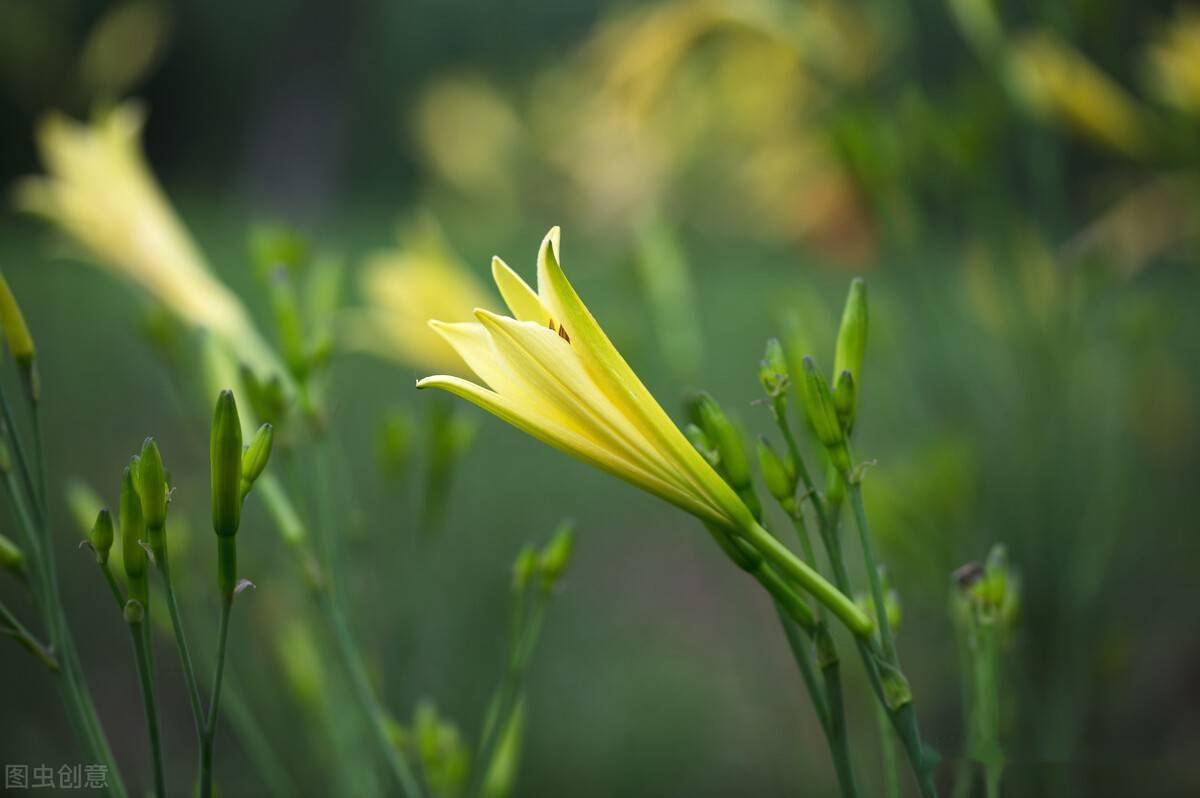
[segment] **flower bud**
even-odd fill
[[[695,449],[715,468],[719,467],[720,461],[720,456],[704,431],[697,424],[689,423],[683,427],[684,433]]]
[[[776,500],[790,510],[793,506],[798,476],[794,467],[790,467],[790,458],[781,459],[767,439],[761,436],[758,440],[757,451],[760,468],[769,491]]]
[[[697,425],[702,428],[717,450],[727,481],[737,490],[741,490],[749,486],[751,481],[748,458],[740,434],[712,396],[704,392],[699,392],[689,404],[689,414]]]
[[[25,556],[21,549],[10,539],[0,533],[0,567],[13,573],[19,575],[24,573],[25,567]]]
[[[761,362],[759,372],[760,383],[768,396],[772,398],[782,397],[786,391],[789,379],[789,375],[785,356],[781,345],[778,339],[772,338],[767,341],[764,358]]]
[[[236,534],[240,523],[242,464],[242,437],[240,421],[233,393],[225,389],[218,397],[211,431],[210,458],[212,498],[212,518],[214,530],[219,537],[229,537]]]
[[[102,508],[97,515],[95,521],[88,534],[88,539],[95,553],[97,562],[101,564],[107,563],[110,551],[115,538],[113,524],[110,513],[107,508]]]
[[[555,535],[545,546],[540,553],[539,560],[543,591],[552,589],[565,571],[569,563],[574,547],[575,539],[572,522],[564,521],[559,527]]]
[[[273,441],[273,426],[267,422],[260,426],[251,442],[242,455],[241,462],[241,497],[245,496],[266,467],[271,453]]]
[[[513,589],[515,593],[519,594],[524,592],[538,571],[539,563],[538,552],[530,545],[526,545],[519,553],[513,563]]]
[[[166,474],[159,448],[153,438],[145,438],[139,458],[137,480],[145,523],[150,533],[152,549],[158,550],[154,538],[162,533],[162,528],[165,524],[168,504],[168,491]]]
[[[35,346],[22,312],[5,277],[0,272],[0,322],[10,351],[20,367],[22,380],[31,399],[36,402],[40,396],[40,386],[35,359]]]
[[[857,386],[850,371],[846,370],[837,375],[833,396],[835,408],[839,421],[844,429],[848,432],[853,428],[857,403]]]
[[[133,466],[126,466],[123,475],[120,496],[120,525],[123,562],[129,588],[129,599],[138,601],[144,609],[148,600],[147,555],[142,546],[146,531],[141,501],[134,484]]]
[[[852,282],[843,312],[837,340],[834,367],[834,379],[844,371],[850,371],[855,381],[861,384],[863,363],[868,329],[867,295],[866,284],[862,278],[855,278]]]
[[[838,469],[845,472],[849,469],[849,458],[845,443],[844,435],[828,385],[823,377],[817,370],[811,356],[803,359],[802,393],[805,410],[818,441],[829,451],[831,458]]]

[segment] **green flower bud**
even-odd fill
[[[10,539],[0,533],[0,567],[13,573],[20,575],[24,573],[25,567],[25,556],[21,549]]]
[[[697,425],[702,428],[717,450],[727,481],[737,490],[742,490],[748,487],[751,481],[748,457],[740,434],[712,396],[705,392],[700,392],[689,402],[689,414]]]
[[[252,263],[263,273],[280,266],[296,271],[309,259],[309,248],[307,240],[297,231],[284,225],[266,224],[256,227],[251,233],[249,246]]]
[[[273,372],[267,380],[261,380],[255,372],[248,365],[242,364],[239,370],[241,381],[255,416],[263,421],[277,426],[283,421],[288,405],[288,398],[279,374]]]
[[[111,515],[107,508],[102,508],[97,515],[95,521],[88,534],[88,539],[95,553],[98,563],[103,564],[107,563],[110,551],[114,541],[114,528]]]
[[[40,386],[35,359],[35,346],[25,319],[5,277],[0,272],[0,322],[10,351],[20,367],[22,380],[31,399],[36,402],[40,396]]]
[[[760,436],[757,447],[759,465],[768,489],[774,498],[790,510],[793,506],[798,477],[795,468],[791,466],[790,458],[781,459],[767,439]]]
[[[760,383],[768,396],[772,398],[782,397],[786,392],[789,379],[789,374],[783,349],[778,339],[772,338],[767,341],[764,358],[761,362],[759,372]]]
[[[267,283],[276,326],[276,332],[283,358],[290,372],[301,382],[309,374],[311,365],[305,344],[305,329],[296,290],[291,276],[285,268],[273,267]]]
[[[157,550],[154,538],[161,535],[166,519],[169,494],[165,469],[159,448],[153,438],[145,438],[139,458],[137,480],[145,522],[150,533],[152,549]]]
[[[865,281],[861,278],[855,278],[852,282],[843,312],[837,340],[834,367],[834,379],[844,371],[849,371],[857,382],[861,384],[863,363],[868,329],[867,292]]]
[[[692,444],[715,469],[720,466],[720,456],[704,431],[697,425],[688,422],[683,429],[685,435]]]
[[[143,608],[148,604],[147,554],[141,545],[146,536],[146,528],[140,498],[134,483],[133,466],[127,466],[123,474],[120,496],[120,525],[123,562],[129,588],[129,598],[140,603]]]
[[[231,391],[223,390],[218,398],[213,419],[210,448],[211,485],[212,493],[212,517],[214,530],[219,537],[231,537],[237,533],[240,523],[242,464],[242,432],[235,399]]]
[[[539,565],[539,556],[535,548],[527,544],[520,551],[513,563],[513,589],[515,593],[520,594],[527,588],[538,571]]]
[[[835,408],[839,421],[842,425],[843,429],[849,432],[853,427],[856,412],[857,400],[857,386],[850,371],[846,370],[841,372],[837,377],[833,394]]]
[[[260,426],[251,442],[244,452],[241,459],[241,492],[242,498],[248,493],[254,483],[266,468],[271,452],[273,440],[273,426],[267,422]]]
[[[575,539],[573,525],[570,521],[564,521],[559,527],[555,535],[545,546],[540,553],[539,562],[543,590],[549,590],[553,588],[567,568],[574,548]]]
[[[803,359],[802,393],[805,410],[818,441],[827,449],[836,467],[841,471],[848,471],[850,466],[844,435],[828,385],[823,377],[817,370],[811,356]]]

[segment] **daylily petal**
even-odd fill
[[[598,323],[575,292],[559,265],[559,232],[556,226],[545,237],[538,258],[539,297],[572,338],[572,346],[596,382],[610,399],[619,407],[689,476],[695,487],[713,503],[724,510],[737,528],[753,522],[749,511],[733,491],[690,444],[611,343]]]
[[[497,393],[457,377],[439,375],[425,378],[417,382],[417,388],[435,387],[445,390],[471,402],[504,421],[545,443],[568,454],[642,488],[702,519],[723,523],[724,519],[707,506],[699,503],[690,495],[627,462],[570,429],[560,425]]]
[[[477,311],[476,315],[491,334],[492,343],[500,355],[504,357],[517,378],[533,386],[535,392],[549,399],[554,406],[564,411],[593,439],[616,449],[626,458],[665,481],[687,491],[688,483],[663,460],[635,426],[622,416],[592,380],[568,342],[547,327],[531,322],[521,322],[484,311]]]
[[[492,257],[492,274],[497,287],[515,319],[522,321],[532,321],[546,328],[551,323],[551,314],[541,302],[536,292],[499,257]]]

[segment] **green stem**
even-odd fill
[[[219,708],[226,653],[229,623],[233,599],[233,595],[224,595],[222,599],[218,636],[217,658],[209,710],[201,741],[200,798],[211,798],[213,781],[212,776],[214,742],[219,713]]]
[[[5,475],[6,486],[33,557],[39,585],[35,593],[49,635],[51,648],[57,655],[61,666],[58,687],[72,725],[92,761],[104,765],[108,773],[107,787],[109,794],[118,798],[125,798],[126,791],[91,698],[67,623],[59,588],[53,543],[43,511],[31,514],[11,469]],[[0,403],[12,448],[17,454],[17,462],[30,497],[36,502],[37,495],[5,392],[0,388]],[[44,451],[38,451],[39,461],[44,461]],[[34,404],[34,415],[39,411]]]
[[[0,627],[0,633],[11,637],[44,664],[52,671],[58,672],[60,668],[59,664],[47,647],[39,641],[35,637],[4,604],[0,602],[0,619],[7,627]]]
[[[776,604],[777,613],[794,660],[800,672],[815,712],[822,729],[828,740],[830,723],[828,699],[816,675],[816,667],[808,641],[794,622],[778,604]],[[830,743],[832,750],[832,739]]]
[[[877,623],[882,649],[882,660],[891,670],[893,678],[904,681],[903,675],[886,611],[881,583],[859,482],[847,472],[844,477],[858,528],[865,566],[877,615]],[[927,798],[938,795],[933,779],[930,759],[925,753],[914,708],[909,695],[898,702],[884,690],[884,685],[873,683],[885,704],[890,717],[904,747],[922,795]]]
[[[202,740],[204,735],[204,712],[200,690],[195,673],[195,669],[183,624],[176,594],[170,572],[167,547],[165,541],[165,535],[160,535],[163,542],[155,553],[166,597],[174,637],[180,658],[192,713],[197,740]]]
[[[894,733],[888,713],[882,704],[876,704],[876,713],[880,737],[885,794],[889,798],[901,798],[899,775],[895,747]]]
[[[822,666],[822,672],[829,698],[829,710],[828,736],[830,743],[830,748],[842,795],[846,798],[853,798],[858,795],[857,777],[850,750],[848,734],[845,721],[845,713],[839,661],[835,660]]]
[[[778,567],[781,572],[811,594],[823,604],[853,632],[858,636],[869,635],[874,626],[870,618],[857,607],[851,598],[828,582],[817,572],[798,558],[757,523],[749,522],[740,532],[760,553]]]
[[[545,591],[537,591],[535,599],[526,619],[521,611],[523,600],[518,602],[516,612],[521,614],[515,619],[514,634],[510,646],[510,652],[505,674],[484,724],[478,746],[468,795],[478,796],[487,775],[491,770],[497,746],[510,722],[512,713],[519,704],[525,674],[529,660],[540,636],[549,602]]]
[[[130,623],[129,627],[133,643],[136,663],[142,695],[153,762],[155,789],[155,793],[158,798],[165,798],[166,794],[161,740],[155,689],[152,676],[152,666],[148,654],[149,636],[148,625],[141,623]]]
[[[369,719],[378,744],[404,794],[413,798],[421,797],[421,791],[407,761],[393,744],[388,729],[387,718],[372,689],[366,668],[355,644],[344,615],[328,590],[318,591],[318,600],[333,630],[339,653],[350,676],[353,689],[362,709]]]

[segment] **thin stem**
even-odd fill
[[[170,572],[167,548],[165,542],[160,547],[161,551],[156,552],[156,558],[160,571],[175,640],[182,666],[196,733],[198,740],[202,740],[204,735],[204,712],[201,695],[174,587]]]
[[[876,558],[862,498],[861,484],[846,477],[848,489],[859,535],[867,573],[868,581],[875,610],[878,631],[884,655],[890,664],[898,665],[898,657],[890,624],[888,620],[884,594]]]
[[[882,763],[885,791],[886,798],[901,798],[901,792],[898,767],[895,748],[894,730],[886,710],[882,704],[876,704],[876,711],[881,745]]]
[[[145,623],[130,623],[129,627],[133,643],[136,663],[142,695],[153,762],[155,786],[155,794],[160,798],[165,798],[166,794],[161,741],[156,696],[152,675],[152,665],[149,658],[149,630]]]
[[[35,507],[31,515],[11,470],[7,473],[5,482],[21,525],[24,529],[31,553],[36,558],[40,587],[35,594],[44,617],[52,648],[58,655],[61,666],[58,686],[72,724],[93,761],[106,766],[108,775],[107,785],[109,793],[117,798],[124,798],[126,792],[119,771],[96,712],[68,626],[59,588],[55,554],[44,508]],[[38,496],[5,392],[0,386],[0,404],[14,452],[30,497],[36,504]],[[34,437],[39,446],[38,460],[45,463],[39,434]],[[39,411],[35,402],[31,412],[36,416]]]
[[[12,638],[37,658],[51,670],[56,672],[60,670],[59,664],[47,647],[36,638],[3,603],[0,603],[0,619],[6,626],[0,627],[0,633]]]
[[[829,631],[827,613],[824,605],[818,605],[819,629],[820,638],[829,649],[828,658],[821,668],[828,702],[827,728],[826,732],[843,796],[854,796],[858,793],[855,772],[851,758],[845,720],[844,700],[840,674],[840,659]],[[788,514],[799,539],[803,555],[813,567],[817,567],[816,554],[800,506],[792,502],[783,508]],[[819,523],[824,524],[822,509],[814,497],[814,506],[817,510]],[[803,467],[798,452],[793,452],[799,467],[807,476],[807,468]]]
[[[208,715],[201,742],[201,751],[200,798],[212,798],[212,772],[214,741],[219,713],[219,708],[226,653],[229,623],[232,605],[232,596],[226,595],[222,599],[218,636],[217,659]]]
[[[757,523],[750,523],[740,532],[761,554],[777,566],[782,573],[797,583],[823,604],[853,632],[860,636],[869,634],[873,627],[872,620],[855,605],[851,598],[828,582],[817,572],[798,558]]]
[[[519,704],[525,674],[529,660],[540,636],[549,603],[547,593],[539,590],[526,618],[522,611],[523,599],[517,603],[516,611],[520,613],[514,624],[515,633],[510,644],[510,654],[504,677],[485,722],[476,754],[469,795],[478,796],[492,765],[496,750],[510,722],[512,713]]]
[[[832,741],[829,737],[830,720],[827,696],[816,676],[816,669],[809,643],[795,623],[777,603],[776,605],[777,613],[794,660],[800,672],[819,722],[832,748]]]
[[[323,590],[318,593],[319,602],[326,615],[334,634],[339,653],[350,676],[354,692],[364,712],[368,716],[378,744],[404,794],[413,798],[418,798],[422,794],[407,761],[393,744],[388,729],[387,718],[372,689],[366,668],[355,644],[344,615],[327,590]]]
[[[119,586],[108,562],[100,563],[100,568],[102,572],[119,611],[123,612],[125,601]]]
[[[863,501],[860,482],[844,473],[845,480],[859,531],[862,550],[877,616],[877,624],[882,645],[882,659],[897,679],[904,679],[887,615],[882,588]],[[916,715],[910,696],[896,704],[888,694],[877,671],[871,683],[886,708],[905,750],[922,796],[929,798],[938,794],[933,781],[931,763],[924,750]],[[873,661],[873,654],[860,640],[860,647],[870,671],[879,665]]]

